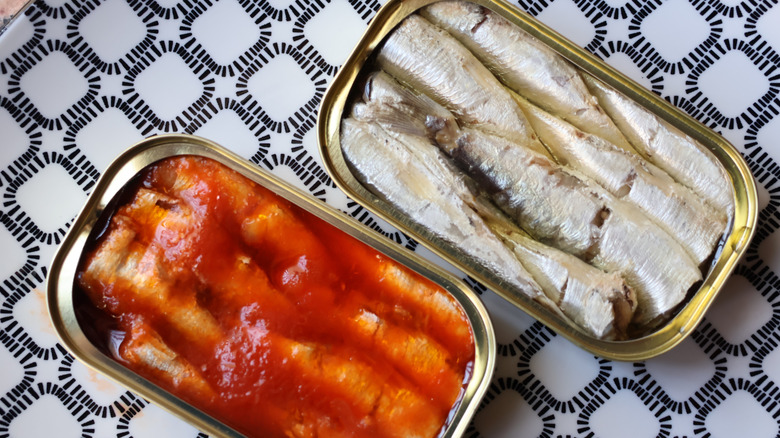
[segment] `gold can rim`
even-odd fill
[[[499,14],[560,54],[581,70],[606,83],[702,144],[713,153],[731,178],[735,201],[734,219],[717,260],[699,288],[676,315],[662,327],[644,337],[622,341],[605,341],[588,336],[543,307],[502,283],[500,279],[475,264],[463,260],[450,248],[438,241],[428,232],[362,186],[347,167],[340,146],[340,125],[351,92],[364,67],[383,40],[403,19],[419,9],[440,0],[389,0],[379,11],[331,83],[322,100],[317,123],[318,149],[327,171],[338,187],[368,210],[412,236],[437,255],[479,281],[516,306],[583,349],[604,358],[623,361],[640,361],[660,355],[677,345],[694,330],[744,253],[756,230],[757,212],[757,194],[755,182],[747,164],[738,150],[725,139],[690,116],[567,39],[535,18],[502,0],[468,0]]]
[[[74,282],[79,263],[91,233],[105,211],[111,211],[111,202],[138,173],[151,164],[166,158],[188,155],[214,159],[359,240],[436,283],[453,296],[465,311],[473,333],[475,348],[474,366],[463,394],[450,416],[442,437],[457,437],[464,433],[490,383],[495,367],[496,345],[494,330],[486,309],[476,294],[464,283],[441,268],[410,251],[371,231],[347,215],[289,184],[210,140],[186,134],[165,134],[147,138],[133,145],[115,159],[101,176],[80,212],[65,236],[52,261],[46,284],[47,309],[54,328],[60,341],[73,356],[88,367],[106,376],[209,434],[220,436],[239,437],[243,435],[216,419],[128,369],[102,352],[87,338],[78,321],[74,301]]]

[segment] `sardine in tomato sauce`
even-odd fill
[[[445,290],[305,211],[215,161],[196,157],[169,158],[146,169],[121,206],[115,209],[103,234],[93,243],[79,270],[77,283],[95,307],[110,319],[110,329],[100,330],[101,341],[119,362],[243,433],[252,436],[437,436],[446,425],[449,413],[462,395],[474,358],[474,339],[464,310]]]

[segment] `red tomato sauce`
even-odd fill
[[[191,157],[167,159],[147,169],[125,203],[115,210],[105,230],[92,246],[79,271],[78,284],[95,307],[110,317],[110,324],[97,329],[106,345],[112,336],[122,339],[114,352],[116,360],[243,433],[252,436],[437,436],[446,425],[447,417],[460,398],[474,359],[474,339],[464,310],[444,289],[383,255],[354,238],[213,160]]]

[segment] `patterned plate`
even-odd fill
[[[188,132],[211,138],[425,256],[435,257],[346,198],[330,181],[317,154],[313,129],[317,106],[330,79],[380,6],[376,0],[57,0],[37,1],[0,36],[0,370],[0,436],[157,437],[161,429],[170,437],[201,437],[198,431],[75,362],[57,342],[46,313],[42,287],[53,252],[104,167],[119,152],[141,138],[160,132]],[[747,255],[695,333],[671,352],[643,363],[617,363],[596,358],[571,345],[470,279],[464,279],[481,294],[492,315],[500,345],[496,378],[467,435],[490,437],[626,437],[780,437],[780,278],[780,183],[780,5],[774,0],[519,0],[522,7],[724,135],[743,152],[759,184],[759,230]]]

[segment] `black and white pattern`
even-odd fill
[[[162,429],[166,436],[201,437],[205,435],[78,363],[58,344],[45,309],[44,282],[53,253],[100,174],[114,156],[139,139],[162,132],[190,132],[210,138],[355,217],[396,242],[435,260],[433,255],[344,196],[325,173],[316,148],[315,116],[326,86],[381,4],[374,0],[39,0],[0,36],[0,388],[0,436],[157,437]],[[751,167],[759,186],[759,229],[748,253],[696,331],[677,348],[658,358],[640,363],[616,363],[591,356],[504,302],[468,277],[463,279],[485,299],[497,330],[499,353],[495,378],[467,434],[474,437],[710,437],[743,436],[770,438],[780,436],[780,112],[780,4],[774,0],[517,0],[518,5],[722,134],[739,148]]]

